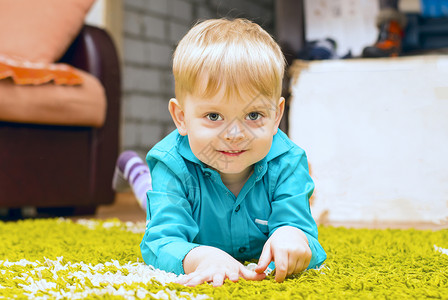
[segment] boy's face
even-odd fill
[[[230,174],[243,176],[251,170],[252,165],[264,158],[270,150],[273,138],[277,131],[284,108],[284,99],[268,99],[263,96],[249,97],[242,99],[224,99],[224,88],[219,93],[212,97],[206,99],[190,95],[186,96],[182,104],[175,99],[171,99],[169,109],[175,123],[181,135],[188,135],[189,143],[192,151],[197,158],[207,165],[215,169],[221,174]]]

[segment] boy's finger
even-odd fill
[[[213,276],[213,285],[214,287],[221,286],[223,285],[224,279],[224,275],[220,273],[218,273]]]
[[[306,267],[303,260],[298,260],[294,270],[293,274],[295,274],[299,273],[305,269]]]
[[[289,255],[287,273],[287,275],[290,275],[296,272],[297,267],[301,268],[303,264],[303,259],[298,258],[293,256],[294,255]]]
[[[183,285],[189,281],[192,277],[193,276],[189,276],[192,274],[187,274],[189,275],[183,275],[179,276],[179,278],[174,282],[182,285]]]
[[[275,267],[276,272],[275,279],[278,282],[282,282],[286,278],[288,270],[288,255],[287,253],[283,253],[279,255],[275,254],[275,263],[276,269]]]
[[[258,264],[256,268],[255,267],[255,272],[259,273],[263,273],[271,262],[272,260],[271,248],[270,245],[268,245],[264,247],[260,256]]]
[[[239,279],[239,274],[237,273],[232,273],[228,275],[228,277],[230,281],[237,282]]]
[[[193,287],[197,285],[202,284],[202,283],[210,281],[210,279],[208,279],[205,277],[201,275],[198,275],[192,278],[187,282],[184,285],[188,286]]]
[[[311,253],[311,255],[307,256],[304,262],[303,269],[303,270],[307,269],[311,261],[312,255]]]
[[[260,274],[249,270],[244,267],[241,267],[240,271],[241,277],[247,280],[258,281],[263,280],[266,276],[265,272]]]
[[[297,261],[294,272],[292,273],[299,273],[306,269],[307,269],[311,260],[311,255],[305,255],[303,256],[297,260]]]

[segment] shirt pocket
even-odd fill
[[[268,221],[263,219],[256,218],[255,217],[254,222],[259,230],[264,234],[267,236],[269,233]]]

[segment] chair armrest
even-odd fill
[[[109,34],[104,30],[100,28],[88,25],[84,25],[82,29],[67,51],[61,59],[60,62],[66,63],[91,74],[98,78],[105,89],[107,102],[106,122],[105,126],[111,126],[116,127],[113,131],[118,132],[118,128],[120,117],[121,80],[120,64],[116,48]]]
[[[84,25],[80,32],[61,59],[60,62],[66,63],[90,73],[95,76],[104,84],[108,74],[115,80],[120,80],[120,68],[118,56],[115,46],[109,34],[104,30],[100,28],[88,25]]]
[[[96,169],[99,174],[113,174],[114,163],[118,155],[119,147],[119,137],[121,94],[121,80],[120,63],[115,46],[109,34],[104,30],[95,26],[84,25],[79,34],[60,61],[90,73],[99,79],[105,90],[107,102],[106,118],[104,125],[93,133],[94,145],[92,161],[96,164]],[[92,185],[99,187],[95,190],[105,190],[100,186],[109,186],[111,181],[111,175],[100,176]],[[99,199],[107,197],[100,195],[94,196]]]

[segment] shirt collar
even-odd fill
[[[274,135],[273,142],[271,148],[266,157],[266,159],[268,162],[281,155],[289,151],[294,145],[293,143],[284,132],[279,129],[278,128],[278,132]]]
[[[179,134],[178,137],[177,141],[178,145],[178,151],[181,156],[188,160],[192,162],[200,165],[203,167],[205,166],[193,153],[190,147],[188,139],[188,136],[183,136]]]
[[[266,173],[267,169],[267,164],[274,159],[279,156],[289,151],[293,147],[293,143],[289,139],[285,133],[278,129],[278,132],[274,135],[272,145],[270,150],[266,156],[261,160],[254,165],[254,173],[257,181]]]

